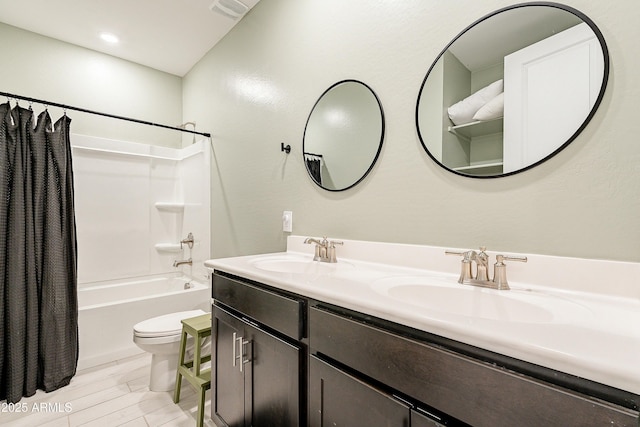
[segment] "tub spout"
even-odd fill
[[[182,261],[175,260],[173,265],[174,267],[178,267],[183,264],[192,265],[192,259],[190,258],[187,260],[180,260]]]

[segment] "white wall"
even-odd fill
[[[73,134],[74,147],[73,151],[78,252],[78,281],[81,286],[88,283],[168,273],[179,271],[202,280],[207,275],[203,262],[210,257],[209,200],[210,190],[208,185],[210,152],[208,140],[180,149],[174,149]],[[192,232],[195,242],[192,248],[178,243]],[[192,266],[173,267],[174,260],[184,260],[193,259]]]
[[[636,118],[640,88],[637,77],[640,59],[636,54],[640,31],[637,21],[640,5],[636,0],[605,2],[594,0],[568,0],[563,2],[589,15],[604,33],[610,52],[612,66],[609,84],[600,109],[585,131],[563,152],[535,169],[510,177],[485,181],[460,177],[441,169],[422,150],[415,127],[415,104],[421,83],[432,62],[451,38],[477,18],[514,2],[505,0],[460,0],[453,2],[426,0],[347,2],[339,0],[272,0],[260,2],[184,79],[184,113],[213,134],[215,156],[212,183],[213,253],[215,257],[282,250],[286,243],[280,220],[283,209],[294,211],[294,234],[473,248],[483,244],[496,250],[594,258],[640,261],[640,199],[637,188],[640,181],[640,121]],[[361,184],[347,192],[331,193],[315,187],[305,171],[301,152],[304,124],[317,97],[333,83],[346,78],[358,78],[371,86],[383,103],[387,127],[384,145],[378,164]],[[280,152],[280,141],[293,147],[289,157]]]

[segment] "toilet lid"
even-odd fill
[[[134,325],[134,334],[140,337],[159,337],[180,334],[182,330],[182,325],[181,320],[206,314],[203,310],[190,310],[192,311],[187,311],[172,313],[148,319]]]

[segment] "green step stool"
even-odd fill
[[[199,391],[197,427],[202,427],[204,418],[205,396],[206,390],[210,389],[211,385],[211,369],[201,370],[201,365],[211,360],[211,354],[201,356],[202,346],[204,338],[211,336],[211,313],[182,320],[182,332],[174,395],[174,403],[178,403],[180,399],[181,382],[183,377]],[[194,339],[194,356],[192,361],[185,361],[185,358],[188,335],[191,335]]]

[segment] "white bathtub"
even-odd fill
[[[180,275],[165,274],[117,281],[99,282],[78,285],[79,320],[79,356],[78,369],[83,369],[137,354],[142,352],[132,341],[133,326],[140,321],[153,317],[174,312],[196,309],[210,311],[210,293],[208,284]],[[185,290],[187,281],[191,287]]]

